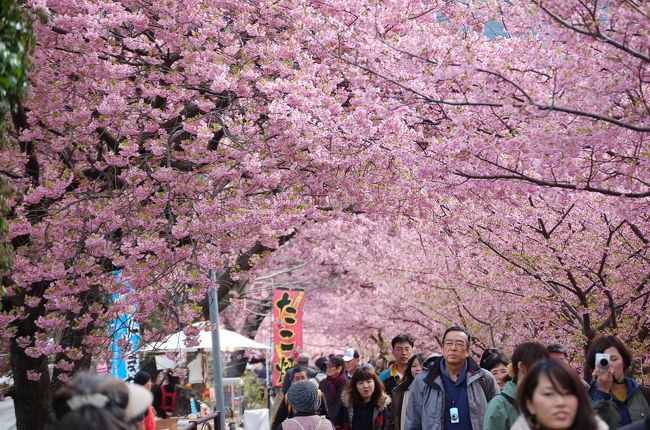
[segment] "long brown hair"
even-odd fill
[[[558,392],[566,392],[577,397],[578,401],[577,409],[575,418],[569,430],[596,430],[598,426],[593,408],[585,387],[579,377],[575,370],[563,362],[557,360],[549,359],[544,361],[538,362],[530,369],[527,372],[518,389],[517,399],[519,403],[521,411],[527,420],[531,420],[532,416],[528,410],[526,404],[527,400],[532,400],[534,391],[538,384],[541,375],[545,375]]]
[[[345,392],[349,395],[350,403],[352,407],[364,404],[362,397],[355,386],[359,382],[369,380],[373,380],[375,387],[371,397],[370,401],[375,407],[382,408],[382,399],[384,391],[384,386],[377,375],[374,369],[371,365],[366,364],[359,367],[353,375],[350,382],[346,385]]]

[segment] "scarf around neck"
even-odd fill
[[[337,377],[332,378],[329,376],[327,376],[327,386],[328,394],[327,396],[328,404],[336,403],[338,399],[336,394],[339,388],[341,388],[346,384],[347,380],[345,375],[342,371]]]

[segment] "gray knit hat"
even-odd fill
[[[291,406],[296,412],[309,413],[314,413],[320,408],[320,400],[316,386],[308,380],[302,380],[292,384],[288,391],[287,396],[289,402]]]

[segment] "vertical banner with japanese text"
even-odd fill
[[[139,357],[137,353],[138,349],[140,329],[139,325],[134,319],[132,315],[125,313],[112,321],[110,328],[113,336],[113,340],[111,346],[112,357],[111,364],[111,374],[115,377],[124,380],[131,380],[140,369]],[[118,294],[114,294],[112,299],[114,304],[126,298]],[[116,280],[123,283],[128,286],[127,282],[122,281],[120,271],[115,271]]]
[[[274,323],[273,332],[273,339],[274,343],[272,367],[272,386],[277,387],[282,386],[283,381],[287,370],[293,366],[294,360],[301,351],[303,346],[302,331],[302,308],[304,296],[304,291],[296,290],[275,289],[273,295],[273,319]]]

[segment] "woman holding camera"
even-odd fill
[[[593,405],[598,414],[606,421],[610,429],[617,429],[624,425],[650,416],[650,388],[642,386],[636,381],[626,376],[632,362],[631,352],[621,340],[615,336],[601,336],[593,341],[586,358],[586,373],[591,372],[593,379],[589,391]]]

